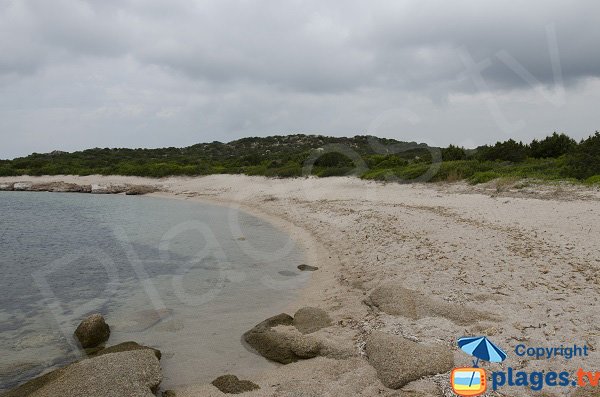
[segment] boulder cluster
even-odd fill
[[[92,314],[81,322],[74,333],[74,337],[85,350],[87,357],[34,379],[6,393],[3,397],[44,397],[48,396],[75,397],[103,397],[108,396],[153,397],[158,390],[162,377],[159,361],[161,354],[159,350],[141,345],[134,342],[127,342],[105,348],[104,344],[110,337],[110,328],[101,314]]]
[[[266,319],[244,334],[243,338],[252,348],[267,359],[284,364],[288,364],[303,359],[312,358],[318,356],[323,346],[317,339],[304,335],[315,332],[331,325],[331,319],[322,309],[308,307],[298,310],[294,317],[284,313]],[[275,329],[281,326],[292,326],[301,332],[297,333]]]

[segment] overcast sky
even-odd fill
[[[560,130],[580,139],[600,128],[600,2],[595,0],[463,1],[391,0],[387,1],[215,0],[0,0],[0,159],[59,149],[69,151],[92,147],[149,147],[182,146],[215,140],[228,141],[241,137],[296,133],[313,133],[341,136],[369,134],[438,145],[453,143],[469,147],[510,138],[528,140]]]

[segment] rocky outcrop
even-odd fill
[[[152,186],[146,185],[135,185],[127,188],[125,192],[126,195],[143,195],[155,192],[156,188]]]
[[[93,397],[120,396],[125,397],[154,397],[162,379],[159,362],[154,353],[149,350],[138,350],[119,352],[82,360],[44,375],[8,392],[3,397]]]
[[[217,378],[211,383],[222,392],[228,394],[238,394],[243,393],[249,391],[260,389],[258,385],[248,380],[240,380],[237,376],[231,375],[224,375]]]
[[[98,314],[92,314],[80,323],[75,332],[74,335],[84,349],[87,348],[94,348],[107,341],[110,335],[110,327],[106,323],[102,315]]]
[[[292,326],[294,319],[290,316],[286,314],[281,314],[265,320],[243,335],[244,340],[261,355],[270,360],[284,364],[288,364],[303,359],[315,357],[319,354],[320,349],[320,345],[317,341],[307,338],[277,331],[272,328],[279,326]]]
[[[26,191],[31,189],[33,185],[31,182],[17,182],[13,184],[13,190],[16,191]]]
[[[311,307],[304,307],[297,311],[294,316],[293,325],[303,334],[309,334],[331,325],[332,321],[328,314],[322,309]]]
[[[27,191],[35,191],[42,192],[40,191],[53,192],[62,192],[85,193],[91,191],[91,185],[80,185],[72,183],[67,183],[60,181],[62,182],[55,182],[35,184],[31,184]]]
[[[151,193],[157,191],[157,188],[149,185],[109,184],[104,184],[82,185],[60,181],[44,183],[35,183],[27,181],[12,183],[0,183],[0,191],[24,191],[47,192],[60,192],[83,193],[106,194],[119,194],[124,193],[127,195],[142,195]]]
[[[92,184],[91,187],[91,193],[94,194],[117,194],[126,192],[129,188],[125,185],[116,185],[108,184],[104,185],[96,184]]]
[[[453,352],[449,348],[442,346],[430,346],[417,343],[399,336],[387,334],[379,331],[374,331],[367,340],[365,348],[369,363],[376,369],[378,377],[385,386],[394,389],[398,389],[411,382],[426,376],[450,371],[454,366]]]

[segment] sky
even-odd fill
[[[71,151],[94,147],[178,147],[217,140],[227,142],[241,137],[299,133],[347,136],[366,134],[444,146],[451,143],[469,147],[511,138],[526,141],[559,131],[581,139],[600,129],[600,2],[593,0],[536,0],[522,1],[500,0],[391,0],[387,1],[319,0],[0,0],[0,158],[13,158],[34,152]]]

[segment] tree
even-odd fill
[[[527,156],[527,147],[521,142],[517,142],[510,138],[508,141],[502,142],[498,142],[493,146],[482,146],[477,149],[477,158],[481,160],[494,161],[498,160],[516,162],[520,162],[525,160]]]
[[[442,149],[442,157],[443,161],[447,161],[462,160],[466,159],[467,156],[465,151],[464,148],[452,145],[450,145],[446,148]]]
[[[540,141],[534,139],[529,146],[529,155],[534,158],[557,158],[573,150],[573,149],[577,144],[573,139],[566,135],[561,133],[561,134],[554,132],[553,134]]]
[[[572,151],[567,157],[567,174],[569,176],[581,179],[585,179],[595,175],[600,175],[600,132],[596,131],[596,133],[585,140],[582,140]]]

